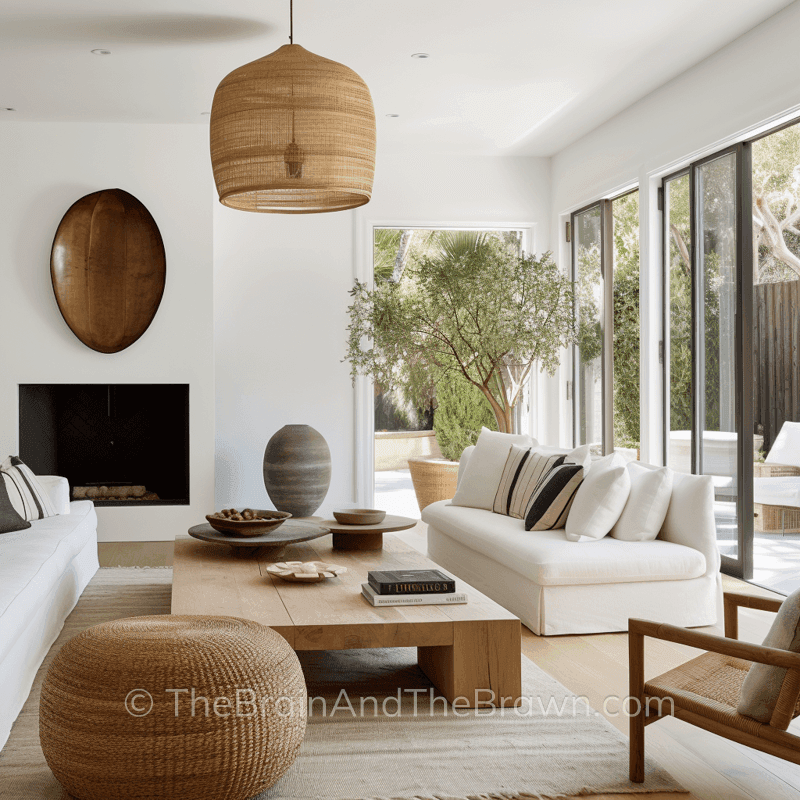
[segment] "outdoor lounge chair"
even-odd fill
[[[783,425],[764,462],[754,464],[754,498],[755,530],[759,532],[772,533],[776,532],[789,533],[800,533],[800,423],[786,421]]]

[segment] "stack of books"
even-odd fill
[[[367,583],[362,584],[362,595],[374,606],[461,604],[469,602],[465,592],[456,592],[455,580],[441,571],[435,570],[399,570],[395,571],[369,571]]]

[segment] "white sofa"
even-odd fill
[[[69,488],[65,478],[45,476],[39,478],[62,514],[32,522],[29,529],[0,535],[0,687],[0,749],[5,745],[14,721],[28,696],[38,669],[84,589],[98,568],[97,518],[92,501],[69,502]]]
[[[427,506],[421,516],[428,526],[428,556],[511,611],[537,635],[549,635],[627,631],[629,617],[648,618],[686,627],[714,624],[721,613],[722,594],[719,556],[713,510],[714,489],[711,477],[675,473],[669,511],[657,540],[633,543],[608,537],[595,541],[568,542],[564,530],[525,532],[523,521],[482,509],[451,505],[447,500]],[[473,448],[467,448],[461,458],[461,475]]]

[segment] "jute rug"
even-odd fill
[[[304,653],[302,660],[312,704],[306,737],[299,757],[286,776],[256,800],[523,800],[619,793],[685,791],[662,769],[649,760],[645,784],[636,786],[627,780],[627,740],[609,723],[526,658],[523,662],[523,708],[481,713],[462,709],[460,718],[439,699],[431,704],[431,685],[416,665],[414,649]],[[38,699],[41,682],[52,658],[64,642],[92,624],[128,616],[170,613],[171,569],[102,569],[91,582],[41,668],[29,698],[0,757],[0,798],[7,800],[67,800],[45,763],[38,741]]]

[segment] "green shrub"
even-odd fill
[[[481,427],[497,430],[496,418],[488,401],[479,389],[454,372],[449,372],[436,380],[436,392],[437,406],[434,412],[434,428],[439,446],[445,458],[456,462],[465,448],[476,443]]]

